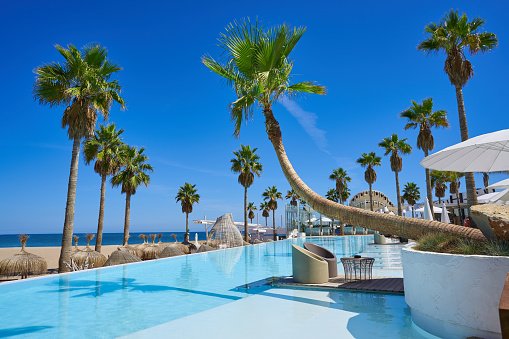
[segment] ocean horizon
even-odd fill
[[[27,233],[30,237],[27,242],[26,247],[61,247],[62,234],[31,234]],[[177,242],[183,242],[185,232],[137,232],[135,233],[130,233],[129,244],[140,244],[144,241],[138,236],[141,234],[149,235],[150,234],[162,234],[161,241],[165,243],[176,241],[171,234],[175,234],[177,238]],[[21,246],[18,234],[5,234],[0,236],[0,248],[11,247],[21,247]],[[122,245],[123,239],[123,232],[121,233],[103,233],[102,245]],[[206,240],[206,232],[190,232],[190,241],[194,242],[195,238],[195,234],[198,234],[198,240]],[[86,233],[74,233],[79,237],[78,242],[78,246],[87,246]],[[95,246],[96,238],[94,237],[90,243],[90,246]],[[156,242],[158,242],[158,238],[156,238]],[[152,242],[150,238],[148,242]]]

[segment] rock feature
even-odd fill
[[[476,224],[486,238],[490,240],[497,239],[502,239],[509,240],[509,205],[489,204],[485,204],[483,205],[476,205],[471,207],[471,215]]]

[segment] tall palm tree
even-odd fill
[[[374,151],[369,153],[370,154],[362,153],[360,158],[355,161],[363,167],[366,167],[365,175],[365,179],[369,186],[370,206],[370,210],[373,211],[372,187],[372,184],[377,180],[377,176],[375,171],[373,167],[376,166],[381,166],[381,157],[376,155]]]
[[[123,129],[117,130],[115,124],[111,124],[105,125],[99,124],[99,129],[96,129],[94,137],[84,141],[83,152],[86,165],[95,160],[94,171],[101,176],[101,189],[100,204],[95,251],[101,252],[102,237],[103,231],[104,212],[105,200],[106,180],[108,175],[114,175],[120,170],[119,155],[120,149],[123,144],[120,136],[124,131]]]
[[[147,188],[150,182],[150,176],[146,173],[153,172],[153,167],[145,162],[149,159],[144,153],[145,149],[144,147],[138,148],[134,146],[124,145],[119,152],[119,161],[122,167],[121,171],[111,178],[112,187],[116,187],[121,186],[121,194],[126,193],[126,201],[124,227],[123,245],[126,246],[129,236],[130,212],[130,203],[132,195],[136,194],[137,188],[143,183]]]
[[[283,200],[282,195],[282,193],[278,191],[275,185],[271,187],[269,186],[262,194],[262,195],[267,202],[268,199],[268,204],[269,208],[273,211],[273,239],[275,242],[276,238],[275,215],[275,211],[278,207],[277,203],[277,199],[279,199]]]
[[[290,205],[295,206],[297,206],[298,202],[299,199],[300,201],[300,198],[297,193],[296,193],[294,189],[290,189],[292,190],[288,190],[286,195],[285,198],[287,199],[291,199],[290,204]]]
[[[351,179],[347,174],[347,173],[344,169],[340,167],[341,168],[335,169],[333,170],[331,175],[329,177],[330,180],[334,180],[336,184],[336,189],[338,196],[340,196],[347,184],[347,183],[351,181]]]
[[[483,176],[483,183],[486,189],[489,185],[489,173],[485,172],[482,172]]]
[[[241,144],[241,148],[233,152],[235,158],[231,159],[231,170],[235,173],[239,173],[238,181],[244,188],[244,240],[248,243],[248,223],[247,194],[247,190],[253,183],[255,174],[259,177],[263,169],[262,165],[259,161],[260,157],[255,153],[257,148],[251,149],[249,145],[245,146]]]
[[[479,230],[469,229],[465,235],[462,228],[429,221],[419,221],[408,218],[393,217],[338,204],[318,195],[305,184],[295,171],[288,158],[283,145],[281,130],[272,110],[272,106],[281,98],[292,98],[297,94],[304,93],[325,94],[325,87],[309,82],[291,84],[293,62],[288,56],[303,35],[305,27],[292,29],[285,25],[278,26],[264,31],[258,24],[247,20],[230,24],[226,29],[226,34],[220,34],[219,45],[223,51],[222,55],[224,62],[220,63],[208,56],[203,57],[202,61],[209,69],[223,77],[227,85],[231,86],[238,98],[230,104],[229,109],[235,125],[234,135],[238,136],[243,120],[250,121],[255,107],[261,107],[265,120],[266,133],[273,146],[283,172],[289,183],[299,196],[318,212],[349,224],[362,226],[372,230],[387,231],[397,229],[397,235],[412,238],[435,231],[458,233],[473,238],[483,238]]]
[[[185,182],[184,186],[180,186],[179,190],[175,198],[177,203],[181,201],[182,213],[186,213],[186,232],[184,238],[184,243],[189,243],[189,226],[188,217],[189,213],[192,213],[193,209],[193,203],[199,203],[200,196],[197,192],[196,185],[192,185],[189,183]]]
[[[445,184],[447,181],[447,176],[445,171],[431,170],[430,176],[431,180],[431,186],[435,188],[435,196],[439,198],[439,203],[441,203],[441,198],[445,197],[445,188],[446,188]]]
[[[398,215],[402,215],[401,197],[400,192],[399,178],[398,174],[402,169],[402,159],[400,154],[411,154],[412,147],[406,142],[407,138],[400,140],[396,134],[392,134],[392,136],[383,139],[378,145],[381,147],[385,148],[385,155],[391,154],[390,161],[391,165],[391,169],[395,174],[397,195],[398,211]]]
[[[33,88],[34,97],[39,103],[53,107],[62,105],[66,106],[62,119],[62,128],[68,128],[68,136],[73,142],[71,162],[61,249],[59,261],[59,272],[70,271],[64,262],[69,263],[72,249],[72,239],[78,167],[81,139],[93,136],[98,113],[107,118],[113,101],[118,102],[123,109],[126,103],[120,96],[121,87],[116,80],[110,79],[122,68],[107,59],[107,49],[97,44],[86,45],[80,50],[69,44],[67,49],[58,45],[54,46],[66,61],[62,64],[55,62],[35,68],[36,78]]]
[[[432,22],[425,27],[425,32],[430,36],[418,45],[418,49],[424,52],[428,55],[442,51],[446,56],[444,71],[448,76],[451,84],[455,86],[461,136],[462,141],[468,140],[469,136],[463,97],[462,88],[474,74],[472,64],[465,58],[465,50],[473,55],[490,51],[498,46],[498,39],[494,33],[484,32],[479,32],[486,21],[478,16],[469,22],[465,12],[460,16],[457,11],[451,9],[441,20],[438,24]],[[467,201],[469,206],[477,204],[475,181],[473,173],[468,173],[465,177],[467,189]]]
[[[419,133],[417,139],[417,147],[422,150],[427,157],[429,153],[434,147],[434,139],[431,132],[432,127],[436,128],[441,127],[446,128],[450,127],[447,117],[447,111],[443,110],[433,111],[433,102],[431,97],[423,100],[421,105],[412,100],[412,106],[408,109],[400,113],[398,117],[407,119],[407,123],[405,126],[405,130],[419,128]],[[426,185],[427,195],[431,210],[433,208],[433,202],[431,186],[430,173],[430,169],[425,169],[426,179]]]
[[[338,193],[336,189],[330,189],[326,192],[325,196],[327,199],[333,201],[337,203],[339,199],[339,197]],[[334,228],[334,219],[330,218],[332,219],[332,228]],[[343,235],[342,233],[341,235]],[[342,228],[341,229],[342,231]]]
[[[459,179],[466,176],[465,175],[464,173],[455,172],[451,171],[444,171],[446,178],[446,182],[450,182],[449,189],[450,193],[456,195],[457,204],[458,212],[460,220],[460,225],[464,224],[463,223],[464,217],[462,210],[460,206],[460,200],[459,193],[460,183]]]
[[[251,221],[251,223],[253,223],[253,219],[255,216],[253,211],[256,210],[257,210],[257,208],[253,202],[249,202],[247,206],[247,208],[249,211],[248,217]]]
[[[413,207],[420,198],[420,195],[419,188],[416,184],[412,182],[409,182],[404,186],[402,198],[404,199]],[[413,219],[415,217],[414,210],[412,207],[412,215]]]
[[[270,214],[269,210],[270,212],[269,202],[265,201],[260,204],[260,210],[262,210],[262,216],[265,217],[266,221],[266,227],[268,227],[268,222],[267,218],[271,215]]]
[[[349,186],[345,186],[343,191],[339,197],[340,203],[342,204],[346,202],[350,196],[351,194],[351,190],[347,187]]]

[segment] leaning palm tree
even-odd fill
[[[105,196],[107,176],[116,174],[120,170],[119,154],[122,143],[120,135],[125,131],[123,129],[117,130],[115,124],[111,124],[105,125],[99,124],[99,129],[95,129],[95,134],[92,138],[85,140],[83,150],[86,165],[95,160],[94,171],[101,176],[101,191],[98,224],[96,243],[95,250],[100,253],[102,241],[104,216]]]
[[[435,188],[435,196],[439,199],[439,203],[441,203],[441,198],[445,197],[445,188],[446,188],[445,184],[447,181],[447,176],[445,171],[431,170],[430,176],[431,180],[431,186]]]
[[[122,170],[110,179],[112,187],[116,187],[121,186],[121,193],[126,195],[126,201],[124,227],[123,245],[126,246],[129,236],[130,212],[130,206],[131,196],[135,194],[139,186],[143,184],[147,187],[150,182],[150,177],[146,172],[153,172],[153,167],[145,162],[150,158],[144,154],[145,148],[143,147],[139,148],[132,146],[124,145],[119,152],[119,161],[122,166]]]
[[[257,148],[251,149],[249,145],[245,146],[241,144],[241,148],[233,152],[235,158],[231,159],[231,170],[235,173],[239,173],[238,181],[244,188],[244,240],[248,243],[248,225],[247,218],[248,220],[247,197],[247,190],[253,183],[255,174],[259,177],[263,170],[262,164],[259,162],[260,158],[256,153]]]
[[[385,155],[391,154],[390,161],[391,169],[395,174],[397,195],[398,211],[398,215],[402,216],[402,208],[400,191],[399,178],[398,174],[402,169],[402,159],[400,154],[411,154],[412,147],[406,142],[407,138],[400,140],[396,134],[392,134],[392,136],[383,139],[378,145],[381,147],[385,148]]]
[[[369,153],[370,154],[362,153],[360,158],[355,161],[363,167],[366,167],[365,175],[365,179],[369,186],[370,206],[370,210],[373,211],[372,187],[372,184],[377,180],[377,176],[375,171],[373,167],[376,166],[381,166],[381,157],[376,155],[374,151]]]
[[[438,24],[432,22],[425,27],[425,33],[429,34],[428,38],[418,45],[418,49],[427,54],[437,53],[441,51],[446,55],[444,70],[448,76],[451,84],[455,86],[457,101],[461,138],[463,142],[469,138],[462,89],[474,75],[473,68],[470,62],[465,56],[465,50],[473,55],[490,51],[498,46],[498,39],[494,33],[484,32],[479,32],[485,22],[482,18],[478,17],[469,22],[467,17],[464,13],[460,16],[457,11],[451,9],[441,20]],[[477,200],[474,173],[468,173],[465,177],[467,189],[467,201],[470,206],[477,204]]]
[[[175,198],[177,203],[181,201],[182,213],[186,213],[186,232],[184,238],[184,243],[189,243],[189,228],[188,217],[189,213],[192,213],[193,209],[193,203],[199,203],[200,196],[197,192],[196,185],[192,185],[189,183],[185,182],[184,186],[180,186],[179,190]]]
[[[268,227],[268,221],[267,219],[270,215],[270,209],[269,204],[267,201],[263,201],[260,205],[260,210],[262,210],[262,216],[265,217],[266,221],[266,227]]]
[[[61,120],[62,128],[68,128],[68,136],[73,142],[71,162],[61,249],[59,261],[59,272],[70,271],[64,262],[70,262],[70,257],[72,250],[72,241],[74,214],[79,158],[81,139],[93,136],[98,113],[107,118],[113,101],[118,102],[123,109],[126,105],[120,95],[121,88],[117,80],[110,79],[122,68],[107,59],[107,49],[97,44],[92,44],[84,47],[80,50],[69,44],[67,49],[58,45],[54,46],[66,61],[62,64],[55,62],[35,68],[36,78],[33,88],[34,97],[39,103],[53,107],[62,105],[66,106]]]
[[[405,131],[411,128],[415,129],[419,127],[419,133],[417,139],[417,147],[422,150],[427,157],[429,152],[434,149],[434,139],[431,132],[431,127],[441,127],[446,128],[450,127],[447,117],[447,111],[443,110],[440,110],[433,112],[433,102],[431,97],[423,100],[421,105],[412,100],[412,106],[408,109],[400,113],[398,117],[407,119],[407,123],[405,126]],[[430,170],[426,168],[425,170],[426,178],[426,185],[427,195],[430,206],[433,210],[433,202],[430,175]]]
[[[341,194],[349,181],[350,183],[351,179],[347,174],[347,173],[344,169],[340,167],[341,168],[335,169],[332,172],[332,173],[329,177],[330,180],[334,180],[336,184],[336,190],[338,195],[342,195]]]
[[[264,31],[258,24],[245,21],[228,25],[225,34],[220,34],[219,45],[223,51],[224,62],[219,62],[208,56],[203,57],[202,62],[210,69],[224,78],[227,85],[232,87],[238,98],[230,104],[229,109],[235,128],[234,134],[238,137],[243,120],[250,121],[255,107],[261,107],[265,120],[265,130],[273,146],[284,174],[290,185],[300,197],[319,213],[353,225],[359,225],[373,230],[388,231],[408,238],[412,238],[435,231],[459,233],[472,238],[483,238],[480,230],[468,229],[465,235],[463,228],[430,221],[419,221],[408,218],[400,218],[396,216],[382,216],[377,213],[339,204],[326,199],[313,192],[300,178],[293,168],[288,158],[283,145],[281,130],[272,110],[273,105],[281,98],[291,99],[297,94],[304,93],[325,94],[325,88],[308,81],[291,85],[293,61],[288,57],[305,31],[304,27],[292,29],[283,25]]]
[[[275,215],[275,211],[278,207],[277,203],[277,199],[279,199],[283,200],[282,195],[282,193],[278,191],[275,185],[271,187],[270,186],[264,191],[262,195],[267,202],[268,199],[268,204],[269,208],[273,211],[273,239],[275,242],[276,238]]]
[[[419,188],[416,184],[412,182],[409,182],[404,186],[402,198],[404,199],[413,207],[420,198],[420,195]],[[415,217],[414,210],[412,207],[412,215],[413,219]]]
[[[253,202],[249,202],[247,206],[247,208],[249,212],[248,217],[251,221],[252,224],[253,222],[253,218],[255,217],[254,210],[257,210],[257,208]]]
[[[296,193],[294,189],[290,189],[292,190],[288,190],[286,195],[285,197],[286,199],[290,199],[290,205],[295,206],[297,206],[298,202],[299,199],[300,201],[300,198],[297,193]]]

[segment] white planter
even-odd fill
[[[437,336],[450,338],[476,336],[484,338],[501,338],[501,333],[498,311],[501,294],[509,268],[509,257],[498,257],[475,255],[469,256],[417,251],[406,247],[402,252],[402,256],[405,296],[406,303],[411,307],[413,321],[421,328]]]

